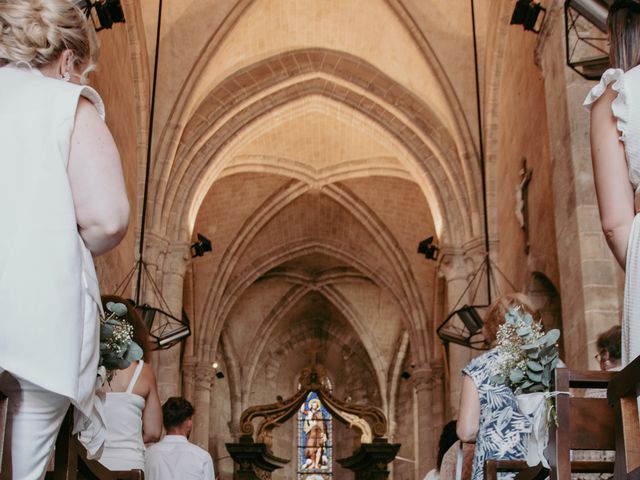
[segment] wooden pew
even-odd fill
[[[566,480],[571,478],[571,473],[613,473],[614,462],[598,461],[571,461],[571,451],[588,450],[615,450],[614,410],[609,406],[605,398],[580,397],[572,394],[572,389],[607,389],[614,373],[610,372],[572,370],[565,368],[557,368],[555,374],[555,391],[566,392],[572,395],[559,393],[555,399],[558,426],[551,422],[549,436],[549,444],[546,451],[551,468],[550,476],[551,480]]]
[[[73,419],[73,408],[69,408],[57,438],[54,465],[53,471],[47,473],[45,480],[75,480],[79,478],[93,480],[144,480],[144,474],[141,470],[123,471],[111,471],[98,462],[87,458],[87,453],[85,448],[75,435],[72,435]]]
[[[616,434],[616,459],[614,480],[640,480],[640,425],[637,398],[640,393],[640,357],[638,357],[617,374],[609,385],[607,396],[609,403],[615,410]]]

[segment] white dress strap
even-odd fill
[[[137,381],[142,370],[144,364],[144,360],[139,360],[136,368],[127,388],[126,393],[132,393],[132,391]]]
[[[612,90],[616,92],[617,96],[613,101],[611,106],[613,114],[617,121],[617,128],[620,133],[620,140],[625,141],[629,122],[629,111],[628,106],[629,102],[627,89],[625,85],[625,73],[622,69],[614,68],[610,68],[604,72],[599,82],[591,90],[583,102],[583,106],[590,109],[595,102],[603,95],[608,87],[611,86]]]

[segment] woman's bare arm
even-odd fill
[[[459,439],[464,442],[471,442],[475,441],[477,433],[479,429],[480,409],[480,402],[478,393],[474,382],[468,375],[464,375],[463,379],[458,418],[456,427],[456,431]]]
[[[631,225],[635,214],[634,201],[634,191],[628,176],[628,168],[623,144],[619,139],[620,133],[617,128],[617,121],[612,112],[611,106],[617,94],[609,87],[605,92],[593,105],[591,111],[591,130],[590,134],[592,159],[597,198],[602,226],[607,242],[616,259],[623,269],[625,268],[627,244]]]
[[[72,135],[68,168],[68,175],[71,187],[79,231],[88,249],[96,256],[113,249],[120,241],[126,232],[129,218],[129,206],[119,154],[111,134],[95,108],[87,99],[81,98],[78,104]]]
[[[143,440],[144,443],[153,443],[159,440],[162,433],[162,410],[157,389],[157,383],[153,369],[150,364],[146,363],[143,366],[142,377],[149,386],[149,391],[145,401],[145,406],[142,414]]]

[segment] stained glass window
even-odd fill
[[[297,443],[298,447],[297,462],[298,467],[297,480],[327,480],[333,478],[333,450],[332,446],[333,436],[331,415],[322,403],[315,392],[311,392],[301,406],[298,417],[298,434]]]

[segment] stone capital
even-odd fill
[[[413,385],[417,392],[425,390],[429,390],[432,388],[433,376],[433,372],[430,368],[426,367],[417,367],[412,374],[412,379]]]
[[[166,274],[170,274],[177,275],[184,278],[184,276],[191,257],[188,243],[173,243],[167,247],[167,248],[163,270]]]
[[[211,365],[203,364],[197,364],[193,369],[196,388],[203,388],[210,389],[214,376],[214,371]]]
[[[445,277],[447,281],[452,281],[458,279],[466,279],[467,273],[464,261],[464,251],[461,249],[449,246],[443,246],[441,249],[441,260],[439,263],[439,272]]]

